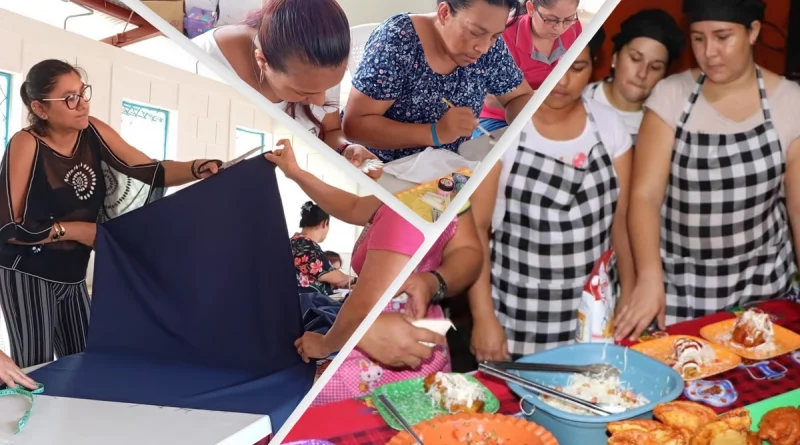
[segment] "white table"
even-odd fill
[[[253,444],[272,434],[269,416],[131,404],[39,395],[35,397],[35,405],[27,425],[18,435],[14,435],[16,423],[29,406],[29,399],[25,397],[6,396],[0,399],[0,444],[29,445],[49,444],[70,445],[162,445],[222,445]],[[38,367],[26,368],[25,372],[32,371]]]
[[[471,161],[482,161],[483,159],[494,146],[486,135],[463,143],[459,148],[458,153],[465,158]],[[380,178],[377,182],[383,187],[391,193],[395,194],[416,186],[417,184],[408,181],[402,180],[384,171]],[[491,133],[495,138],[499,139],[507,129],[503,128],[495,131]]]

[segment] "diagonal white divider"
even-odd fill
[[[252,88],[234,73],[212,58],[185,36],[138,0],[120,0],[247,98],[279,122],[335,166],[345,171],[353,171],[355,180],[367,190],[410,222],[414,223],[426,237],[421,246],[371,311],[290,416],[279,431],[275,432],[270,445],[280,444],[310,405],[347,356],[355,347],[368,329],[414,270],[450,221],[456,218],[459,209],[463,208],[470,197],[533,115],[610,15],[621,0],[607,0],[584,29],[581,34],[509,127],[473,173],[470,179],[435,223],[428,223],[386,190],[350,164],[346,159],[338,154],[292,119],[289,115]]]

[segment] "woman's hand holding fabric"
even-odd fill
[[[26,375],[14,362],[11,358],[4,353],[0,351],[0,380],[11,389],[15,389],[18,383],[31,390],[37,389],[36,382]]]
[[[360,169],[363,162],[370,159],[379,160],[379,158],[362,145],[352,144],[346,147],[342,153],[343,156],[354,166]],[[372,179],[377,180],[381,177],[384,169],[377,169],[365,173]]]
[[[430,273],[414,273],[405,281],[398,294],[404,293],[408,296],[408,300],[406,304],[406,314],[413,319],[422,319],[427,315],[431,300],[438,290],[438,281],[434,275]]]
[[[478,362],[485,361],[503,361],[509,359],[508,346],[505,330],[493,313],[480,317],[474,318],[471,340],[470,350]]]
[[[291,142],[287,139],[282,139],[277,142],[276,146],[280,148],[272,152],[267,152],[264,156],[281,170],[287,178],[291,179],[295,177],[296,173],[301,170],[297,163]]]
[[[305,332],[303,336],[294,342],[294,344],[298,353],[307,364],[312,359],[322,359],[327,357],[333,352],[326,343],[325,335],[313,332]]]
[[[640,276],[631,293],[622,295],[617,304],[615,319],[615,339],[619,341],[627,337],[631,340],[638,338],[648,327],[655,318],[659,329],[665,329],[665,314],[666,306],[663,279],[644,279]]]
[[[358,345],[361,350],[371,358],[386,366],[393,367],[406,367],[415,368],[432,356],[434,349],[419,342],[423,342],[442,346],[446,341],[445,337],[430,330],[413,326],[410,319],[402,314],[396,313],[382,313],[364,335]]]

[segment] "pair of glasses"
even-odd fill
[[[45,102],[55,102],[64,101],[68,109],[72,110],[76,109],[78,105],[80,100],[82,99],[86,102],[90,102],[92,95],[92,89],[91,85],[85,85],[81,92],[76,94],[77,93],[70,94],[62,98],[48,98],[40,99],[40,101]]]
[[[566,26],[571,26],[574,22],[578,21],[577,13],[572,16],[565,18],[548,18],[542,15],[540,11],[538,5],[535,8],[536,13],[538,14],[545,24],[555,27],[562,24]]]

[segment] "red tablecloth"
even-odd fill
[[[365,445],[386,444],[397,432],[387,425],[375,410],[358,400],[349,400],[341,402],[308,409],[283,442],[288,442],[311,439],[323,439],[337,444],[350,445]],[[708,378],[712,380],[728,380],[738,392],[738,399],[732,404],[718,411],[728,410],[748,405],[800,387],[800,362],[794,360],[792,353],[770,360],[770,369],[777,370],[787,369],[781,377],[774,379],[756,379],[752,377],[745,366]],[[777,323],[795,332],[800,332],[800,304],[786,300],[778,300],[761,304],[759,308],[773,315]],[[476,375],[500,400],[500,413],[514,415],[520,413],[519,398],[509,390],[505,383],[484,375]],[[699,336],[699,332],[702,327],[736,316],[732,313],[727,312],[674,325],[668,328],[667,332],[672,335],[688,335]]]

